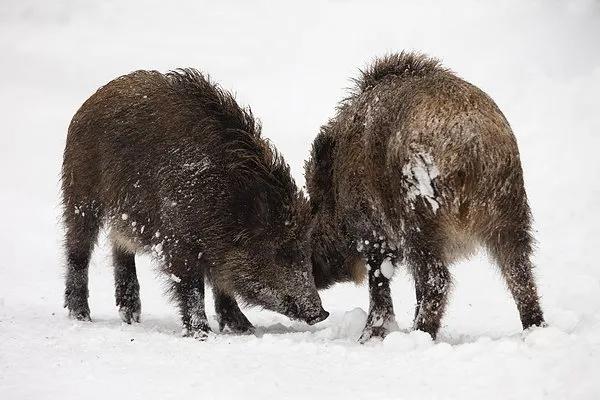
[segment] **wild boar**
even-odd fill
[[[321,130],[312,147],[311,157],[306,164],[306,180],[313,216],[311,240],[313,271],[318,289],[342,281],[359,281],[365,274],[362,265],[367,264],[370,299],[368,320],[359,341],[364,342],[373,337],[384,337],[395,324],[395,319],[389,284],[395,265],[406,264],[415,281],[417,303],[413,327],[436,337],[451,285],[450,264],[470,254],[479,245],[487,249],[500,268],[518,308],[523,328],[543,325],[544,319],[540,306],[530,258],[532,251],[531,219],[516,140],[507,120],[492,99],[482,91],[441,66],[438,61],[419,54],[402,52],[377,59],[356,82],[356,89],[340,104],[337,114]]]
[[[140,320],[141,308],[134,256],[138,251],[154,254],[169,281],[171,295],[180,308],[184,335],[205,338],[209,331],[204,304],[204,277],[212,284],[220,330],[227,326],[235,332],[253,331],[252,325],[239,309],[236,298],[313,324],[327,318],[315,286],[308,254],[302,244],[306,242],[309,213],[308,202],[297,188],[283,159],[263,138],[250,110],[240,108],[231,95],[192,68],[162,74],[155,71],[138,71],[115,79],[92,95],[75,114],[69,127],[62,169],[62,187],[66,233],[66,276],[65,305],[71,316],[79,320],[90,320],[88,301],[88,264],[100,227],[107,226],[112,244],[116,301],[122,319],[127,323]]]

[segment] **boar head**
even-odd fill
[[[315,285],[308,247],[308,229],[310,213],[307,201],[301,191],[296,191],[294,186],[291,194],[280,196],[273,193],[250,190],[238,197],[236,206],[238,218],[243,222],[240,226],[245,227],[234,237],[234,244],[227,257],[229,267],[232,271],[232,290],[247,304],[259,306],[285,315],[292,319],[303,320],[312,325],[327,318],[329,314],[323,308]]]

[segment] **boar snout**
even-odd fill
[[[321,307],[321,309],[318,315],[312,318],[308,318],[304,320],[310,325],[313,325],[320,322],[324,320],[329,317],[329,312],[328,312]]]
[[[290,297],[286,297],[286,310],[285,315],[292,319],[303,320],[310,325],[313,325],[324,320],[329,316],[328,312],[324,310],[321,304],[320,299],[317,294],[316,298],[311,298],[306,301],[296,301]]]

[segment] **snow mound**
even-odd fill
[[[571,340],[570,335],[555,327],[547,327],[543,328],[531,328],[530,331],[525,333],[525,342],[532,347],[541,348],[553,348],[568,345]]]
[[[415,350],[422,350],[433,346],[433,341],[431,337],[428,333],[420,331],[413,331],[406,333],[407,332],[394,331],[387,335],[383,343],[385,347],[400,352],[407,352]]]

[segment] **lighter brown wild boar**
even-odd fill
[[[449,265],[473,252],[477,245],[484,246],[498,264],[518,308],[523,328],[544,324],[530,259],[532,250],[531,219],[516,140],[507,120],[492,99],[478,88],[459,78],[434,60],[418,54],[404,52],[378,59],[358,78],[356,90],[341,103],[336,116],[325,125],[313,143],[311,157],[306,166],[307,188],[314,217],[311,240],[313,271],[318,289],[340,281],[361,280],[361,259],[367,262],[370,297],[369,317],[360,341],[384,336],[396,325],[389,285],[396,264],[406,264],[415,281],[417,303],[413,328],[424,331],[435,338],[446,306],[451,280]]]
[[[138,252],[152,253],[169,280],[172,296],[179,306],[185,334],[205,339],[209,331],[204,306],[204,277],[212,284],[220,330],[227,326],[235,332],[250,332],[253,327],[237,306],[236,298],[313,324],[327,317],[315,287],[308,253],[305,249],[309,213],[308,204],[291,177],[288,165],[260,135],[260,128],[249,111],[239,107],[232,96],[193,69],[162,74],[155,71],[139,71],[113,80],[90,97],[75,114],[69,128],[62,170],[62,180],[67,262],[65,304],[71,316],[81,320],[89,320],[88,291],[88,264],[100,227],[109,228],[113,249],[116,302],[124,322],[139,321],[141,308],[134,256]]]

